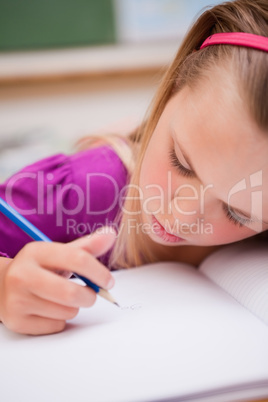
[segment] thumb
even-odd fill
[[[76,247],[81,248],[93,255],[93,256],[98,257],[106,253],[113,245],[115,241],[117,233],[111,226],[104,226],[91,234],[75,240],[67,244]]]

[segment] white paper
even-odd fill
[[[246,308],[268,325],[268,246],[263,242],[247,242],[247,246],[243,243],[229,246],[214,253],[206,259],[200,268],[201,272],[208,277],[221,288],[227,292]]]
[[[6,402],[22,401],[33,402],[113,401],[118,402],[138,401],[183,400],[188,396],[192,400],[210,400],[208,395],[212,395],[212,401],[229,400],[219,389],[224,388],[226,392],[234,387],[234,396],[243,395],[263,396],[268,395],[268,327],[194,268],[184,264],[160,263],[149,266],[115,272],[116,285],[111,293],[123,308],[118,308],[99,297],[94,308],[81,310],[78,316],[68,324],[67,330],[60,334],[38,337],[23,336],[9,332],[3,325],[0,329],[1,361],[0,379],[1,383],[1,399]],[[245,384],[249,390],[243,391]],[[238,392],[242,384],[242,393]]]

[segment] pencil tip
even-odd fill
[[[114,302],[115,305],[120,308],[119,304],[116,302]]]

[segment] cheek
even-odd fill
[[[149,150],[148,150],[145,155],[142,165],[141,170],[139,184],[145,196],[152,196],[165,190],[167,185],[168,171],[169,167],[167,163],[166,158],[157,157],[155,153]]]
[[[255,233],[254,231],[246,227],[242,227],[236,226],[231,223],[227,221],[220,224],[214,225],[213,226],[213,231],[212,238],[214,243],[217,244],[226,244],[242,240],[243,239],[253,236]]]
[[[168,188],[168,173],[169,167],[167,164],[166,158],[161,160],[158,158],[153,156],[151,152],[147,152],[144,158],[142,165],[139,184],[142,195],[142,210],[145,215],[157,214],[161,213],[162,214],[166,211],[168,202],[167,200],[169,191]]]
[[[146,150],[141,167],[140,184],[143,188],[146,185],[159,186],[164,189],[166,185],[167,181],[167,173],[170,168],[168,153],[170,148],[171,142],[171,137],[167,134],[166,129],[165,122],[162,116],[151,138]]]
[[[237,236],[236,226],[234,229],[228,222],[227,224],[223,224],[216,226],[214,224],[213,229],[213,238],[215,242],[220,243],[227,243],[233,241]]]

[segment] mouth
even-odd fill
[[[166,230],[155,217],[156,216],[152,215],[152,225],[153,233],[158,237],[164,241],[170,243],[179,243],[186,240],[176,235],[170,233],[166,231]]]

